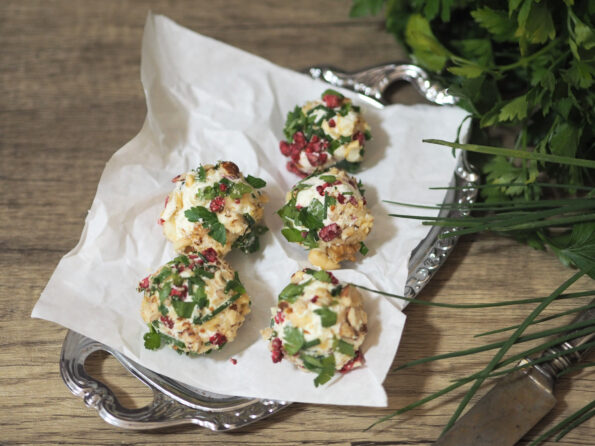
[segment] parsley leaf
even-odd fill
[[[202,221],[203,226],[208,229],[210,229],[209,236],[210,236],[222,245],[226,245],[226,228],[218,220],[217,215],[202,206],[195,206],[185,211],[186,218],[191,222],[197,222]]]
[[[158,349],[161,345],[161,338],[159,334],[152,325],[149,325],[150,331],[143,336],[144,342],[144,347],[150,350],[154,350]]]
[[[266,186],[266,181],[265,181],[260,178],[249,175],[246,178],[246,180],[250,185],[256,189],[262,188],[262,187]]]
[[[335,373],[335,361],[334,354],[326,357],[316,357],[303,353],[299,356],[307,369],[318,374],[314,381],[315,386],[317,387],[329,381]]]
[[[299,328],[287,326],[284,329],[284,340],[283,347],[287,354],[292,355],[296,354],[302,347],[304,345],[305,341],[302,331]]]
[[[337,318],[337,313],[331,310],[327,307],[322,307],[313,311],[320,316],[322,327],[330,327],[336,324]]]
[[[197,302],[192,301],[188,302],[184,302],[179,300],[172,300],[172,305],[178,317],[186,318],[190,318],[193,312]]]

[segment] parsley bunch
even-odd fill
[[[493,127],[506,127],[515,135],[514,149],[570,157],[593,159],[595,152],[595,91],[593,87],[595,74],[595,3],[587,1],[576,2],[572,0],[556,1],[510,0],[506,2],[454,0],[407,1],[385,0],[354,0],[351,15],[355,17],[370,14],[378,14],[385,4],[386,28],[406,47],[415,63],[429,70],[449,88],[449,92],[461,98],[458,105],[467,110],[474,119],[474,137],[477,142],[494,144]],[[580,186],[593,180],[593,171],[576,166],[555,166],[534,162],[517,163],[508,158],[496,157],[487,161],[482,168],[489,183],[503,185],[485,191],[484,196],[490,199],[540,198],[545,190],[531,186],[535,181],[545,180]],[[506,186],[510,183],[521,183],[525,185]]]

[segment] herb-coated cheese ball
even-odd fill
[[[356,170],[363,158],[365,141],[371,139],[370,128],[360,113],[360,108],[352,104],[350,99],[333,90],[326,90],[321,96],[322,100],[311,101],[302,106],[296,106],[294,110],[288,113],[284,131],[287,141],[281,141],[280,148],[283,155],[292,158],[287,164],[287,169],[301,176],[305,176],[317,171],[321,171],[331,166],[336,165],[351,172]]]
[[[353,286],[341,284],[330,272],[322,270],[305,269],[294,274],[289,285],[280,293],[277,307],[271,309],[272,316],[270,328],[261,331],[263,338],[268,341],[273,363],[286,359],[301,368],[318,373],[313,383],[317,386],[330,380],[336,371],[344,373],[363,364],[363,356],[361,350],[367,331],[367,315],[363,307],[361,296]]]
[[[180,255],[141,281],[137,290],[144,293],[141,309],[141,316],[150,327],[150,332],[144,335],[146,349],[157,349],[163,344],[168,344],[175,350],[181,353],[203,354],[215,349],[221,349],[226,343],[234,340],[238,331],[250,309],[250,299],[238,277],[226,262],[220,260],[212,248],[201,253]]]
[[[199,252],[212,247],[220,256],[237,247],[246,252],[253,252],[259,249],[258,236],[267,229],[257,224],[263,215],[263,206],[267,198],[259,189],[265,186],[265,181],[248,175],[245,179],[234,162],[220,162],[215,165],[201,165],[197,169],[174,178],[175,187],[168,197],[159,221],[162,225],[166,238],[174,244],[174,248],[178,253]]]
[[[309,176],[296,184],[286,196],[286,203],[278,212],[284,223],[282,233],[288,241],[297,243],[310,250],[308,258],[312,264],[327,270],[338,269],[342,260],[355,260],[355,254],[359,251],[364,255],[368,252],[364,242],[373,225],[373,217],[368,211],[363,193],[355,179],[340,169],[330,168],[329,170]]]

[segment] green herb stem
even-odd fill
[[[471,355],[481,352],[503,347],[507,341],[500,341],[481,346],[423,358],[406,363],[394,369],[395,371],[438,360]],[[578,323],[562,327],[558,327],[542,331],[519,337],[516,341],[517,344],[527,342],[556,334],[570,330],[580,329],[586,327],[590,327],[595,325],[595,321],[583,321]],[[582,334],[586,334],[595,332],[595,328],[586,328],[577,334],[566,335],[554,341],[547,342],[521,353],[519,359],[545,349],[560,342],[574,338]]]
[[[411,298],[373,289],[362,285],[351,283],[352,286],[389,297],[400,299],[412,303],[429,306],[458,309],[472,309],[496,307],[513,305],[537,303],[542,302],[550,297],[549,296],[508,301],[474,304],[451,304],[439,302],[426,301],[421,299]],[[556,300],[561,300],[595,295],[595,290],[581,292],[565,293],[560,295]]]
[[[556,313],[552,315],[534,321],[532,324],[537,324],[575,313],[595,307],[595,303],[590,303],[590,304],[562,312]],[[481,337],[500,333],[512,330],[519,327],[519,325],[512,325],[514,326],[509,326],[498,329],[480,333],[475,335],[474,337]]]
[[[490,361],[482,372],[480,377],[476,379],[472,386],[465,395],[442,432],[448,431],[456,421],[471,399],[481,385],[506,353],[523,333],[530,324],[546,307],[575,282],[586,273],[579,271],[566,281],[559,287],[545,300],[537,306],[514,332]]]
[[[472,144],[465,144],[434,139],[425,139],[423,142],[445,146],[452,148],[456,148],[468,151],[479,153],[531,160],[588,168],[595,168],[595,161],[592,160],[553,155],[536,152],[530,152],[512,149]]]
[[[563,431],[577,419],[581,419],[584,414],[591,413],[590,417],[593,416],[593,410],[595,407],[595,401],[592,401],[585,406],[569,416],[545,432],[527,446],[536,446],[543,442],[546,439],[558,432]]]

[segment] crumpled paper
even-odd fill
[[[336,377],[326,385],[314,388],[314,374],[299,371],[287,361],[273,365],[265,342],[260,338],[259,330],[269,325],[270,309],[293,272],[308,265],[307,252],[286,242],[280,232],[281,222],[274,212],[283,205],[284,195],[299,178],[285,170],[285,160],[278,148],[286,113],[296,105],[318,97],[327,85],[186,29],[162,16],[149,15],[143,39],[141,72],[148,110],[146,120],[139,134],[114,154],[105,167],[79,242],[60,262],[32,312],[32,316],[53,321],[105,344],[146,367],[190,385],[221,394],[325,404],[387,406],[387,397],[382,385],[397,350],[405,322],[404,303],[362,291],[369,318],[369,333],[364,345],[365,367]],[[157,222],[165,197],[173,187],[170,179],[203,163],[213,163],[219,160],[233,160],[243,172],[266,179],[270,201],[265,209],[265,222],[270,230],[261,240],[262,251],[248,256],[235,252],[227,256],[252,298],[252,310],[235,341],[221,351],[198,359],[179,355],[167,347],[155,352],[144,349],[142,336],[148,330],[139,314],[141,295],[135,291],[138,281],[175,256],[171,244],[166,241]],[[338,279],[401,294],[407,277],[407,264],[411,251],[429,231],[417,221],[388,217],[396,208],[382,199],[432,204],[441,202],[444,193],[427,187],[449,184],[456,162],[450,151],[422,144],[422,138],[453,139],[465,113],[461,109],[423,105],[408,106],[394,105],[379,110],[362,102],[357,95],[343,91],[361,106],[372,130],[373,140],[367,144],[365,161],[357,177],[362,180],[375,225],[366,243],[370,250],[367,256],[337,272]]]

